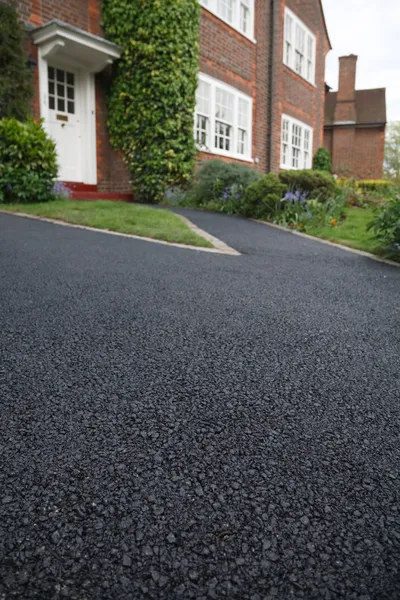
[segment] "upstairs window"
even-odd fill
[[[201,150],[217,154],[251,161],[251,155],[252,99],[236,89],[206,75],[200,73],[196,95],[195,126],[195,138],[197,147]]]
[[[312,142],[313,130],[306,124],[286,115],[282,115],[282,122],[281,145],[281,169],[310,169],[312,166]]]
[[[247,37],[253,39],[254,31],[254,0],[200,0],[200,4]]]
[[[314,85],[315,82],[315,68],[316,46],[316,39],[314,35],[305,25],[305,24],[286,7],[285,12],[284,37],[284,49],[283,60],[285,64],[296,72],[302,77]]]

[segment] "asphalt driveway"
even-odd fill
[[[400,328],[400,269],[234,217],[185,212],[195,223],[243,253],[240,257],[224,256],[174,248],[0,214],[0,599],[129,599],[329,599],[398,600],[400,596]]]

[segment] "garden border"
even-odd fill
[[[252,218],[250,218],[251,221],[272,227],[288,233],[302,237],[344,250],[349,252],[363,256],[385,264],[386,264],[400,268],[400,263],[387,259],[382,258],[370,253],[333,242],[308,234],[294,230],[292,230],[280,225],[266,221]]]

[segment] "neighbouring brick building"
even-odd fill
[[[323,143],[325,58],[330,46],[321,0],[200,0],[201,6],[199,80],[194,128],[199,162],[217,157],[250,165],[263,172],[312,167],[312,155]],[[120,155],[113,150],[109,142],[106,125],[106,95],[110,80],[110,64],[119,58],[122,49],[105,39],[101,27],[101,0],[19,0],[16,6],[30,36],[30,53],[36,62],[34,115],[43,117],[47,129],[56,141],[61,170],[59,178],[72,184],[82,196],[130,193],[129,178]]]
[[[332,156],[332,166],[335,173],[362,179],[381,179],[383,174],[386,116],[386,89],[379,89],[355,90],[357,56],[352,55],[340,57],[339,82],[339,88],[337,92],[327,92],[325,103],[324,145],[330,152]]]

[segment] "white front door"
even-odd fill
[[[63,181],[82,182],[82,134],[81,113],[80,80],[78,71],[67,70],[49,65],[48,70],[48,127],[49,133],[56,143],[59,167],[59,179]]]

